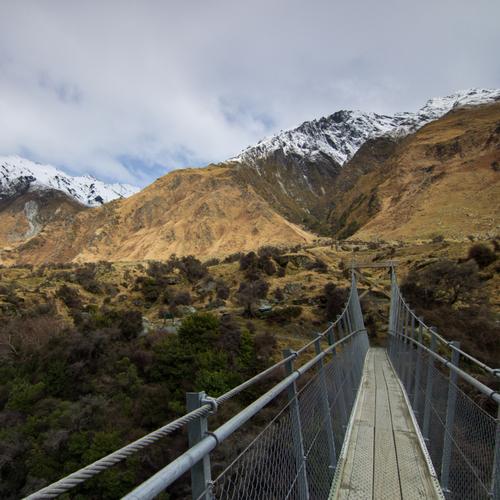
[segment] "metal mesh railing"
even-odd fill
[[[266,498],[323,499],[328,497],[336,467],[336,460],[343,444],[346,430],[361,378],[364,360],[368,347],[367,338],[365,332],[354,336],[325,364],[318,363],[308,381],[299,389],[291,391],[290,396],[278,413],[244,451],[213,481],[210,491],[213,498],[227,499],[232,498],[254,500]]]
[[[30,495],[29,499],[55,498],[177,430],[187,427],[189,438],[189,449],[125,497],[131,499],[154,498],[187,472],[191,472],[192,498],[218,498],[258,499],[267,498],[327,498],[360,381],[368,345],[354,273],[349,298],[340,316],[324,331],[297,351],[285,350],[283,360],[279,362],[217,398],[211,398],[202,393],[189,393],[187,414],[109,455]],[[286,370],[285,377],[260,397],[212,432],[208,431],[208,417],[231,398],[282,369]],[[264,422],[263,428],[245,449],[237,454],[212,481],[210,458],[212,452],[225,440],[238,434],[254,416]],[[274,416],[268,419],[266,413],[271,407]],[[307,354],[313,346],[316,353]]]
[[[457,342],[448,342],[413,313],[401,295],[393,271],[389,332],[390,341],[388,349],[391,360],[404,386],[415,415],[444,494],[448,500],[500,498],[500,472],[499,468],[500,426],[498,418],[500,395],[459,368],[460,359],[464,357],[473,362],[477,361],[472,356],[465,355]],[[496,404],[497,413],[488,413],[477,401],[485,396]],[[499,372],[478,361],[476,366],[490,374]]]

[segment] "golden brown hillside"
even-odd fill
[[[362,239],[408,239],[431,238],[439,234],[449,238],[462,239],[469,235],[484,236],[498,234],[500,187],[500,102],[490,105],[457,109],[400,141],[397,145],[389,145],[382,139],[365,144],[358,153],[344,169],[337,182],[339,196],[336,201],[336,207],[330,215],[330,219],[337,233],[353,234]],[[385,155],[382,161],[376,161]]]
[[[124,200],[115,201],[101,207],[80,212],[70,219],[61,215],[44,227],[40,233],[17,247],[16,251],[3,255],[4,260],[11,261],[40,263],[45,262],[113,260],[120,261],[143,259],[166,259],[173,253],[180,255],[194,254],[200,257],[216,256],[238,251],[247,251],[268,244],[272,245],[306,243],[315,238],[312,234],[289,222],[275,212],[268,203],[249,186],[238,181],[233,169],[219,166],[202,169],[190,169],[175,171],[161,178],[136,195]]]

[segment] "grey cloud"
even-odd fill
[[[28,150],[35,159],[69,167],[74,172],[91,172],[105,179],[144,184],[169,169],[226,159],[264,136],[345,107],[385,112],[417,109],[427,98],[474,86],[495,87],[499,85],[500,63],[498,59],[500,4],[497,0],[452,0],[409,2],[392,0],[343,2],[330,0],[189,1],[105,1],[69,2],[60,0],[4,1],[0,4],[0,155]]]

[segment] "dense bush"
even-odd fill
[[[440,333],[448,339],[460,341],[464,350],[491,365],[496,365],[500,355],[500,345],[498,341],[498,329],[495,315],[490,308],[483,286],[478,276],[478,266],[475,260],[469,260],[465,262],[456,262],[448,260],[443,260],[431,264],[419,269],[413,269],[405,279],[401,288],[404,296],[417,312],[424,316],[427,323],[436,327]]]
[[[459,263],[449,260],[442,260],[419,269],[412,269],[406,278],[401,288],[404,296],[411,302],[417,302],[425,306],[431,307],[436,304],[445,304],[452,305],[460,301],[464,301],[468,302],[471,299],[470,294],[477,292],[479,288],[478,267],[475,261],[471,260],[463,263]]]
[[[347,290],[338,288],[335,284],[330,282],[325,285],[323,297],[321,299],[325,309],[325,319],[328,321],[335,321],[336,318],[342,311],[348,295]]]
[[[64,303],[67,307],[72,308],[82,308],[82,302],[80,294],[77,289],[64,284],[58,289],[57,295]]]
[[[265,314],[266,321],[273,323],[284,324],[288,323],[293,320],[299,317],[302,313],[302,308],[299,306],[287,306],[289,307],[276,308]]]
[[[254,307],[259,300],[266,298],[269,288],[269,284],[263,280],[259,280],[253,281],[246,281],[241,283],[236,295],[239,304],[243,306],[245,315],[250,316],[254,316]]]
[[[221,280],[216,281],[216,294],[217,298],[222,300],[226,300],[228,299],[230,294],[230,287]]]
[[[208,314],[196,314],[184,319],[177,335],[151,335],[135,338],[143,324],[139,311],[117,311],[91,308],[81,314],[115,326],[81,331],[65,328],[62,322],[53,317],[11,318],[0,330],[0,448],[2,452],[0,463],[0,497],[8,500],[21,497],[111,452],[158,427],[185,412],[185,392],[204,390],[213,397],[225,392],[268,365],[277,343],[272,336],[253,336],[231,317],[218,318]],[[135,457],[73,490],[74,498],[119,498],[174,457],[178,450],[186,446],[184,434],[169,437],[168,447],[150,447],[146,461]],[[182,489],[182,480],[176,487]]]
[[[491,248],[484,244],[476,244],[469,249],[468,256],[469,259],[473,259],[478,265],[481,268],[487,267],[494,262],[497,258],[494,251]]]

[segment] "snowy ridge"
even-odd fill
[[[138,187],[120,183],[107,184],[90,176],[70,176],[50,165],[42,165],[17,156],[5,156],[0,158],[0,199],[28,190],[45,189],[55,189],[63,192],[79,202],[88,206],[98,206],[118,198],[128,197],[139,191]]]
[[[405,135],[415,131],[427,123],[437,119],[456,107],[489,103],[500,100],[500,89],[471,89],[457,92],[448,96],[430,99],[418,112],[402,112],[391,116],[369,112],[342,110],[323,118],[305,122],[295,129],[287,130],[261,141],[257,145],[249,147],[237,156],[230,159],[231,162],[248,163],[256,166],[258,161],[269,157],[278,151],[282,151],[285,155],[305,159],[309,162],[329,158],[341,165],[348,161],[366,140],[384,135]]]

